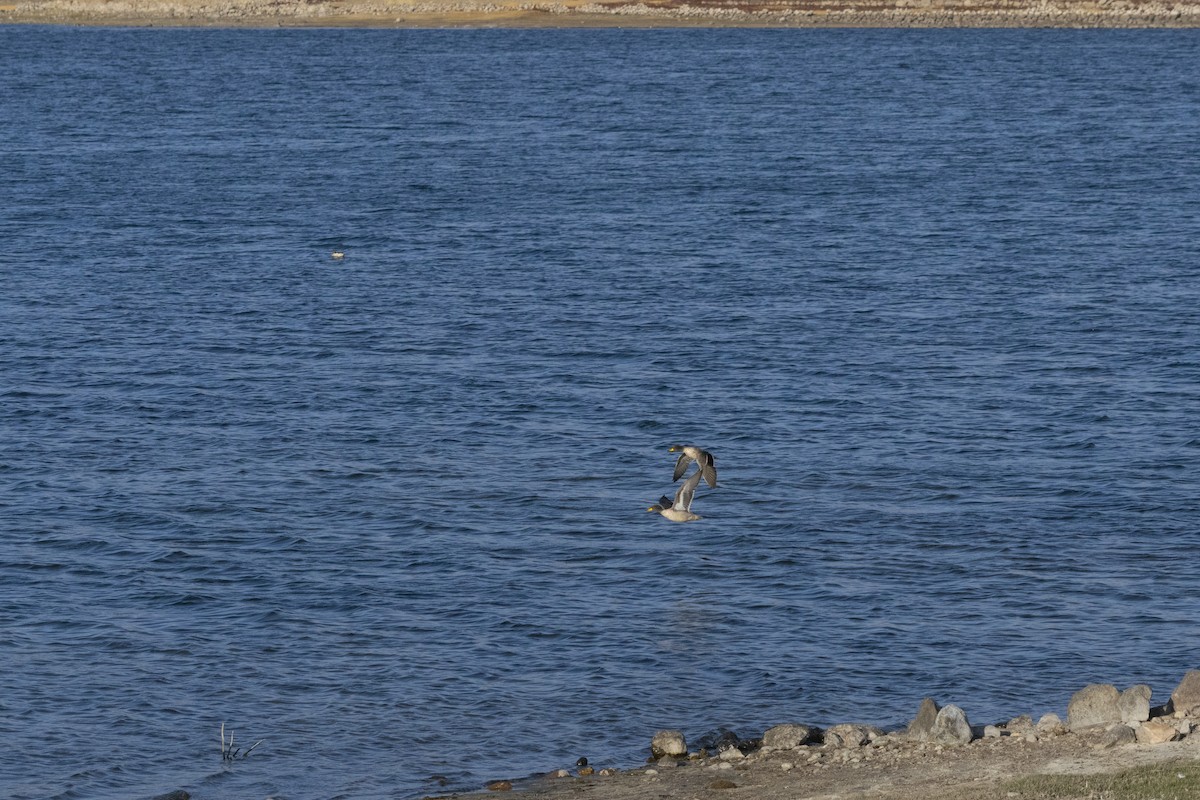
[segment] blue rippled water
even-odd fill
[[[91,30],[0,27],[0,795],[11,798],[133,798],[184,787],[196,798],[407,798],[568,765],[583,754],[599,765],[634,765],[657,728],[680,727],[692,738],[722,724],[747,736],[777,722],[904,724],[925,694],[962,705],[975,722],[1062,710],[1070,693],[1089,681],[1152,683],[1158,703],[1200,659],[1195,565],[1200,546],[1200,90],[1200,32],[968,31],[347,31]],[[717,453],[721,487],[697,492],[698,523],[674,526],[644,508],[670,491],[673,442],[698,442]],[[222,722],[245,744],[266,739],[248,759],[223,767],[217,750]]]

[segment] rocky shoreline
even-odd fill
[[[0,0],[0,24],[264,27],[788,27],[811,28],[844,27],[934,28],[955,27],[992,28],[1054,27],[1059,28],[1200,28],[1200,0],[989,0],[770,0],[549,0],[545,2],[517,0],[17,0]]]
[[[1193,800],[1200,797],[1200,671],[1187,672],[1164,705],[1151,707],[1152,687],[1141,683],[1122,690],[1111,684],[1089,684],[1071,695],[1065,720],[1050,712],[1035,722],[1029,714],[984,726],[973,726],[962,707],[924,698],[907,729],[888,732],[870,724],[844,723],[825,728],[799,723],[782,723],[748,739],[720,727],[698,738],[690,747],[682,731],[665,729],[652,736],[646,766],[630,769],[593,765],[583,756],[572,769],[562,767],[540,775],[491,781],[482,791],[438,795],[424,800],[488,800],[517,796],[530,800],[661,800],[666,797],[693,800],[842,800],[849,797],[888,800]],[[189,800],[188,792],[178,789],[152,800]]]
[[[1036,721],[1027,715],[982,726],[972,725],[965,711],[955,704],[940,706],[931,698],[924,699],[907,729],[889,732],[869,724],[843,723],[824,729],[801,723],[783,723],[746,739],[720,728],[689,744],[681,730],[662,730],[653,737],[646,766],[625,770],[586,763],[523,779],[501,779],[490,783],[484,792],[446,796],[481,799],[508,792],[551,800],[585,793],[593,800],[649,800],[664,797],[709,798],[743,796],[764,800],[869,796],[886,800],[913,800],[929,798],[1018,798],[1026,796],[1014,779],[1043,775],[1095,775],[1151,764],[1192,764],[1188,779],[1200,781],[1200,669],[1187,672],[1166,703],[1151,708],[1152,688],[1141,683],[1121,691],[1111,683],[1084,686],[1068,700],[1066,719],[1048,713]],[[1186,783],[1185,797],[1200,784]]]

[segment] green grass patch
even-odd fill
[[[1134,768],[1110,774],[1064,775],[1035,775],[1009,781],[1002,785],[1000,795],[1011,800],[1200,800],[1200,762],[1187,761],[1166,763]]]

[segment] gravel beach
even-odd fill
[[[1087,685],[1070,697],[1065,720],[1052,712],[1035,721],[1028,714],[990,725],[972,726],[962,708],[924,699],[906,730],[886,732],[870,725],[844,723],[824,730],[800,724],[784,724],[769,729],[760,737],[744,740],[723,729],[708,733],[699,747],[687,743],[680,731],[660,731],[650,743],[647,765],[626,771],[585,762],[523,779],[497,779],[482,792],[456,796],[475,800],[513,793],[532,800],[561,800],[583,796],[596,800],[652,800],[656,798],[754,798],[758,800],[862,798],[885,800],[1036,800],[1043,797],[1132,798],[1189,798],[1200,796],[1200,670],[1187,673],[1166,704],[1150,708],[1151,687],[1140,683],[1122,691],[1110,684]],[[1149,767],[1130,780],[1133,789],[1122,788],[1117,774]],[[1064,793],[1060,781],[1081,777]]]
[[[1150,764],[1195,764],[1200,757],[1200,737],[1159,745],[1132,744],[1109,747],[1104,732],[1068,733],[1034,741],[1019,736],[983,739],[958,747],[913,744],[889,737],[857,751],[833,750],[811,754],[778,751],[745,759],[735,765],[717,758],[683,762],[677,767],[650,766],[609,776],[561,777],[544,777],[512,782],[513,789],[458,796],[475,800],[508,796],[545,800],[586,797],[596,800],[652,800],[656,798],[754,798],[758,800],[802,800],[809,798],[875,798],[879,800],[1015,800],[1040,796],[1036,791],[1027,793],[1012,785],[1013,780],[1044,775],[1103,775]]]

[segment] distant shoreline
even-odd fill
[[[0,0],[0,24],[41,24],[83,26],[289,28],[324,27],[351,28],[579,28],[624,27],[649,28],[688,27],[881,28],[1074,28],[1159,29],[1200,28],[1200,0],[1186,2],[1123,0],[1042,0],[977,2],[959,0],[777,0],[773,2],[739,2],[735,0],[652,0],[648,2],[577,0],[542,2],[535,0],[185,0],[21,0],[9,4]]]

